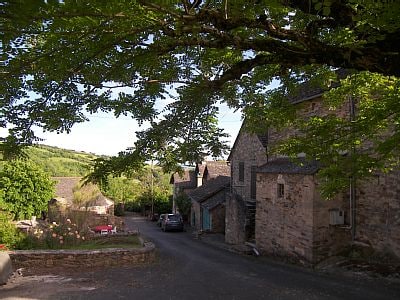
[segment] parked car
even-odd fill
[[[166,214],[160,214],[160,215],[157,221],[157,225],[160,227],[161,227],[163,219],[168,215]]]
[[[167,214],[162,221],[161,227],[163,231],[175,230],[178,231],[183,231],[184,229],[183,221],[181,215],[177,214]]]

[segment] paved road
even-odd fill
[[[153,223],[131,217],[126,220],[128,227],[137,227],[146,238],[156,244],[159,254],[159,261],[151,266],[146,266],[87,271],[71,274],[69,279],[63,278],[65,286],[70,288],[56,290],[50,295],[45,295],[41,298],[35,298],[33,294],[30,299],[156,299],[187,299],[191,300],[200,299],[294,299],[298,300],[313,299],[396,299],[400,299],[400,286],[393,284],[389,284],[382,281],[351,278],[324,274],[298,267],[284,265],[263,259],[235,254],[198,240],[190,232],[163,232]],[[81,283],[80,289],[74,289],[68,280]]]

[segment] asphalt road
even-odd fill
[[[27,298],[12,298],[9,293],[4,299],[154,299],[279,299],[293,299],[297,300],[314,299],[386,299],[400,299],[400,288],[399,284],[378,280],[320,273],[304,268],[277,263],[261,258],[236,254],[203,242],[197,239],[189,232],[163,232],[152,222],[131,217],[126,219],[127,227],[134,227],[139,229],[143,236],[154,243],[158,249],[159,259],[157,263],[147,266],[141,266],[122,268],[112,268],[93,270],[80,270],[58,279],[58,285],[54,287],[51,293],[44,293],[40,296],[35,296],[32,290]],[[46,289],[46,284],[40,281],[35,284],[42,284],[42,289]]]

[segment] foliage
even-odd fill
[[[93,154],[64,149],[42,145],[35,145],[37,146],[27,148],[24,151],[29,158],[47,172],[53,177],[82,177],[88,174],[92,170],[93,160],[100,158]]]
[[[22,145],[36,141],[32,126],[38,126],[50,131],[69,132],[73,124],[86,121],[84,112],[113,111],[116,116],[129,115],[143,123],[148,122],[152,127],[139,132],[135,147],[112,159],[100,159],[92,175],[88,179],[102,182],[110,175],[119,174],[132,168],[140,169],[145,161],[156,160],[167,170],[173,170],[179,163],[200,161],[205,155],[220,156],[226,151],[225,135],[217,125],[219,106],[224,103],[233,109],[242,110],[251,131],[260,132],[271,126],[281,127],[297,125],[295,108],[287,98],[301,93],[301,84],[307,81],[323,90],[332,88],[331,83],[338,80],[334,71],[339,68],[354,69],[351,83],[342,82],[348,94],[335,93],[342,98],[362,90],[373,97],[361,104],[369,107],[368,115],[378,116],[381,121],[365,118],[353,135],[362,140],[364,135],[378,137],[381,130],[377,123],[394,122],[392,138],[374,144],[374,151],[379,152],[377,164],[372,164],[370,156],[367,163],[355,163],[353,172],[363,176],[371,168],[390,168],[398,155],[392,145],[399,135],[398,124],[399,112],[390,99],[400,98],[397,78],[400,74],[398,46],[400,42],[400,2],[394,1],[357,0],[238,1],[121,1],[117,0],[103,1],[20,1],[5,1],[2,7],[2,51],[4,66],[0,75],[1,85],[0,127],[9,126],[10,136],[3,140],[2,148],[5,157],[10,157],[10,144]],[[335,154],[329,159],[335,144],[349,144],[345,135],[338,135],[334,142],[328,131],[318,131],[334,123],[331,118],[321,118],[321,128],[313,126],[325,146],[310,150],[301,140],[291,142],[297,147],[284,147],[282,151],[298,151],[326,158],[325,166],[335,165],[343,157]],[[372,76],[379,82],[387,82],[387,90],[375,98],[373,83],[363,87],[364,76]],[[349,172],[326,171],[329,180],[341,176],[336,187],[341,188]],[[268,86],[275,82],[274,88]]]
[[[191,202],[189,198],[186,194],[182,193],[175,198],[176,204],[181,215],[185,216],[189,216],[191,208]]]
[[[16,227],[12,222],[12,216],[8,213],[0,210],[0,250],[13,249],[18,248],[20,244],[24,241],[25,237],[25,235],[19,231]]]
[[[56,249],[72,247],[79,245],[85,241],[88,237],[88,231],[83,231],[78,229],[77,224],[73,223],[70,219],[66,219],[59,223],[54,222],[42,226],[38,226],[34,231],[29,237],[29,243],[27,242],[23,248],[38,249]]]
[[[33,163],[28,161],[15,160],[6,163],[0,167],[0,208],[9,212],[12,214],[14,219],[24,219],[31,218],[31,216],[39,216],[41,212],[47,210],[47,202],[53,197],[54,191],[54,183],[45,172]]]
[[[90,202],[95,200],[102,196],[101,192],[98,186],[94,184],[89,183],[83,185],[78,183],[78,185],[73,188],[73,200],[74,204],[78,207],[87,206]]]
[[[124,203],[126,210],[141,211],[147,206],[154,204],[156,212],[166,212],[170,211],[172,206],[170,202],[171,188],[169,184],[169,174],[164,173],[160,167],[146,165],[145,167],[140,170],[130,172],[129,176],[111,177],[107,178],[107,184],[103,186],[102,190],[106,196],[112,199],[117,203]]]

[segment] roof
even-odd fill
[[[183,188],[187,188],[187,189],[196,187],[196,175],[194,170],[184,170],[184,171],[181,175],[177,172],[171,175],[170,184],[173,184]]]
[[[288,158],[278,158],[265,164],[257,169],[257,173],[273,173],[294,174],[298,174],[311,175],[317,173],[321,165],[316,161],[310,161],[303,159],[298,159],[296,162]]]
[[[88,207],[101,206],[106,206],[106,207],[110,206],[114,204],[114,202],[106,198],[104,195],[100,194],[94,199],[87,202],[86,204]]]
[[[82,178],[80,177],[53,177],[53,178],[56,182],[55,190],[56,198],[63,198],[67,200],[68,202],[72,201],[74,197],[73,194],[73,188],[80,182]]]
[[[189,193],[188,195],[191,199],[200,203],[206,200],[216,194],[220,191],[230,186],[230,177],[228,176],[224,176],[220,175],[207,181],[201,186],[197,188],[190,192]]]
[[[295,95],[289,95],[288,98],[289,102],[293,104],[301,103],[302,102],[313,99],[322,95],[331,88],[334,88],[339,86],[339,82],[332,82],[329,88],[326,87],[322,88],[318,86],[314,86],[309,82],[305,82],[301,84],[300,84],[298,88]],[[345,69],[337,69],[339,70],[335,71],[339,79],[343,79],[352,73],[349,70]]]
[[[207,161],[205,166],[204,173],[205,174],[209,174],[207,175],[211,178],[214,178],[221,175],[224,176],[230,176],[230,174],[231,170],[226,161]]]

